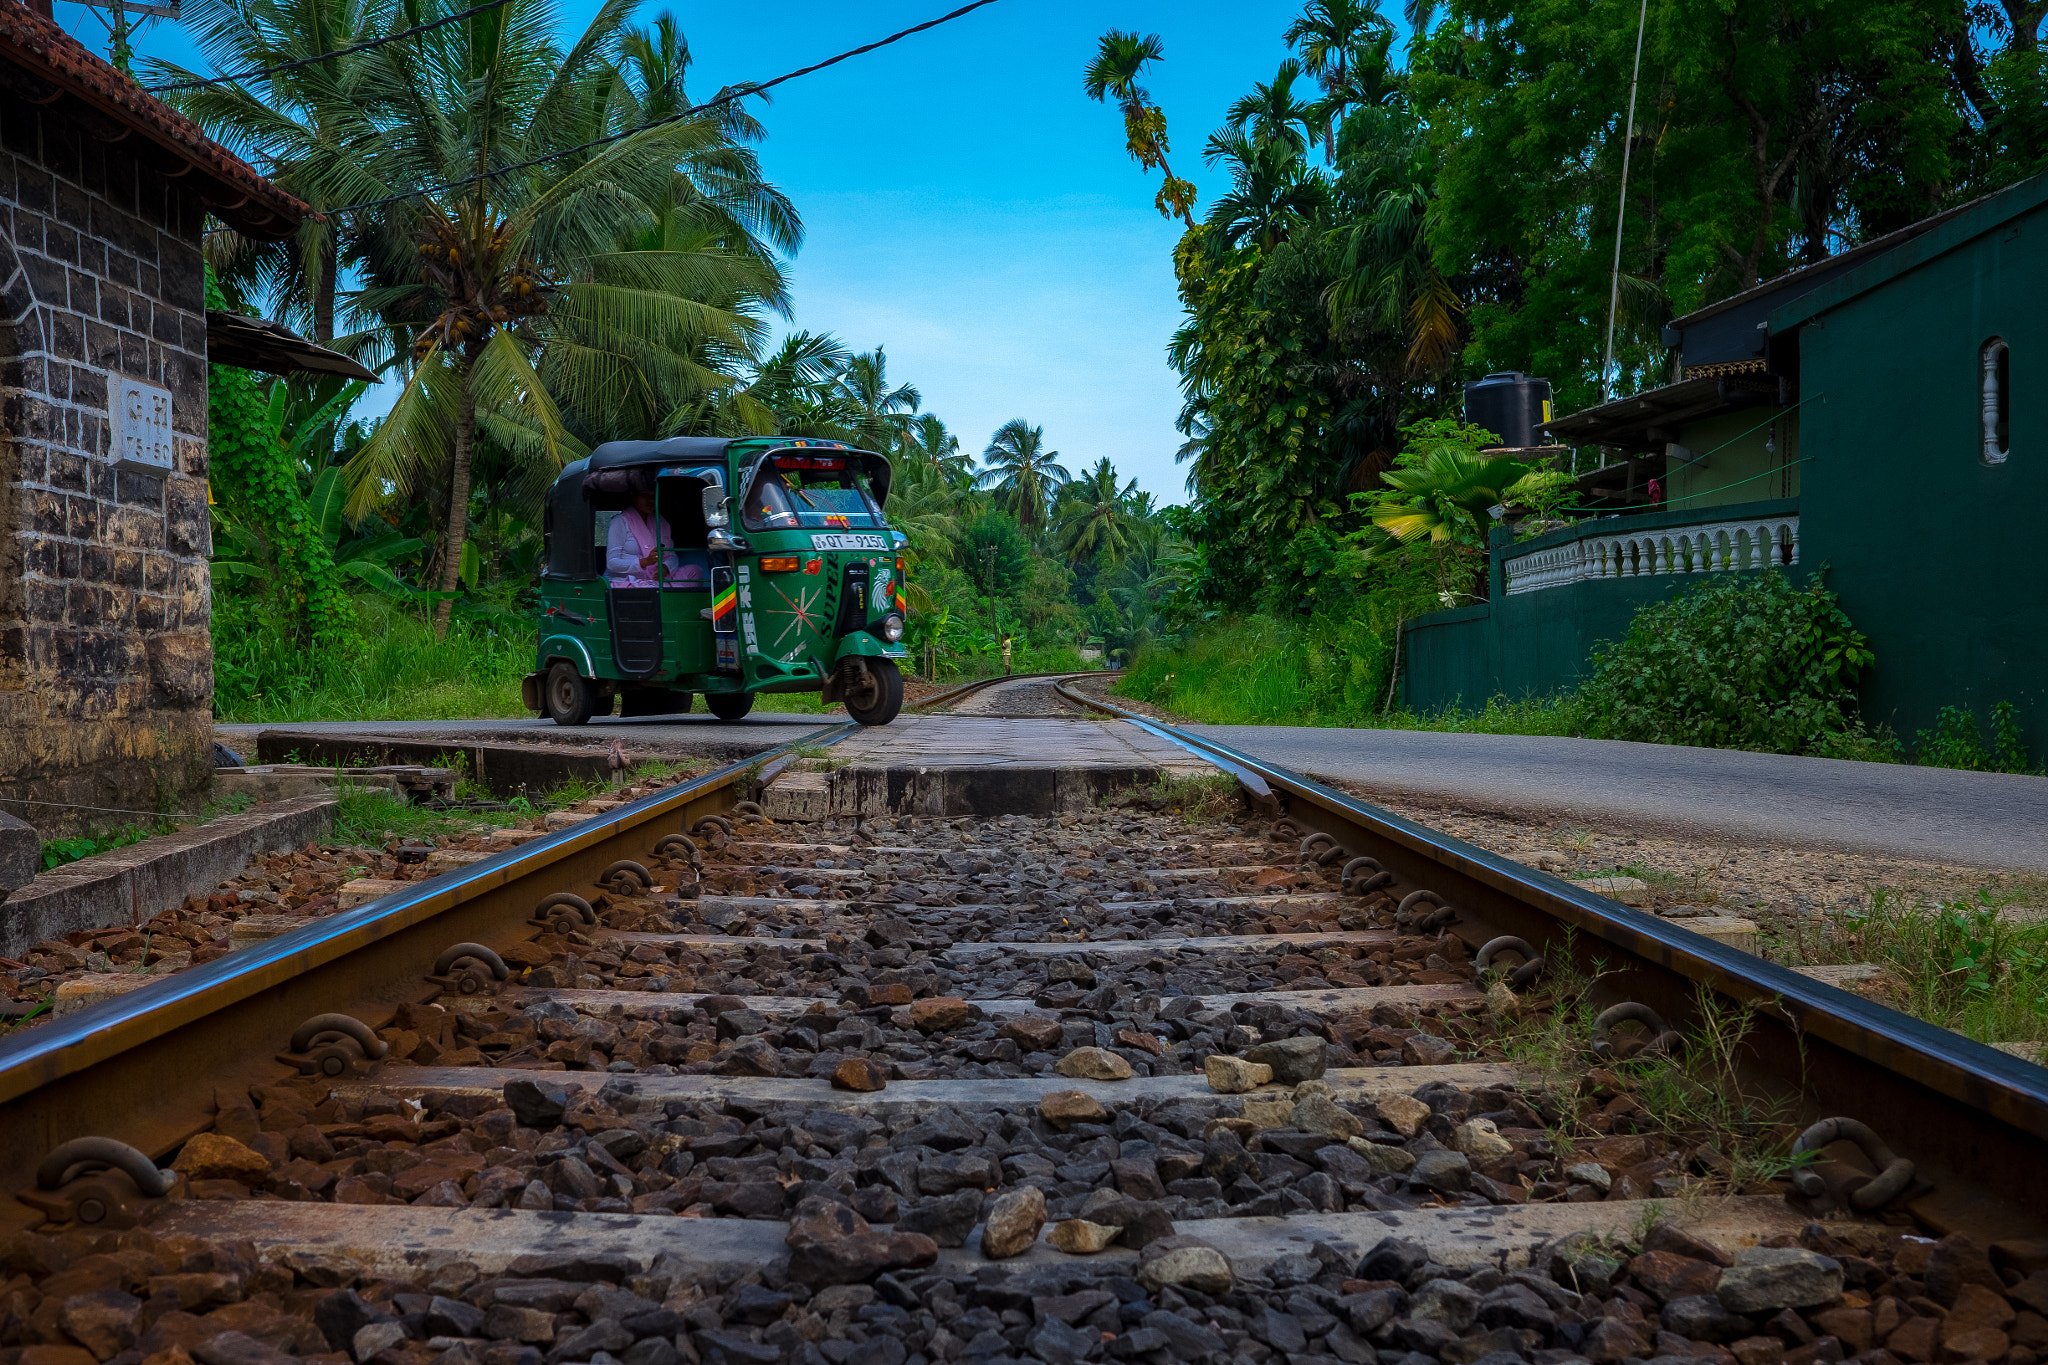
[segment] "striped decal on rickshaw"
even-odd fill
[[[727,631],[731,629],[736,611],[737,601],[736,587],[728,584],[715,598],[713,605],[713,624],[715,630]]]

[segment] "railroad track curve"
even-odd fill
[[[1203,815],[1132,798],[1065,809],[916,816],[874,809],[775,823],[754,802],[784,774],[857,735],[838,725],[0,1042],[0,1168],[12,1193],[0,1341],[11,1365],[262,1365],[318,1355],[325,1365],[672,1365],[677,1361],[1330,1360],[1456,1365],[1704,1359],[1748,1365],[1988,1359],[2027,1365],[2048,1345],[2048,1073],[1109,703],[1055,676],[982,680],[925,706],[1029,688],[1171,746],[1236,781]],[[1659,1055],[1711,1049],[1724,1010],[1743,1016],[1736,1044],[1696,1064],[1757,1104],[1756,1135],[1804,1130],[1811,1155],[1774,1169],[1743,1162],[1645,1108]],[[1532,1052],[1564,986],[1598,1031],[1577,1060]]]

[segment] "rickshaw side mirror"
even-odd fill
[[[726,509],[726,496],[723,489],[714,485],[704,487],[702,494],[703,517],[707,527],[720,528],[729,525],[730,519]]]

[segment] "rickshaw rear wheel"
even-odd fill
[[[754,704],[755,694],[748,692],[729,693],[707,693],[705,698],[708,708],[716,718],[722,721],[738,721],[748,715]]]
[[[558,726],[578,726],[586,724],[594,713],[597,699],[594,686],[569,663],[558,660],[548,671],[543,690],[543,703],[548,717]]]
[[[872,658],[866,660],[864,674],[853,672],[851,663],[843,666],[849,669],[843,694],[844,703],[851,718],[862,725],[877,726],[889,724],[900,712],[903,700],[903,683],[900,671],[894,662],[886,659]]]

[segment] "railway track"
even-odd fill
[[[1017,813],[990,784],[966,816],[851,810],[802,824],[768,822],[751,798],[852,736],[837,727],[0,1042],[0,1172],[13,1192],[0,1303],[0,1365],[269,1365],[289,1355],[392,1365],[674,1365],[676,1361],[1327,1360],[1456,1365],[1698,1359],[1746,1365],[1987,1360],[2029,1365],[2048,1347],[2048,1073],[1114,706],[1049,677],[984,680],[924,704],[1023,724],[1056,764],[1064,713],[1180,746],[1235,780],[1136,792],[1116,803]],[[1815,1152],[1792,1170],[1763,1161],[1777,1136],[1801,1131]],[[1720,1102],[1718,1127],[1659,1110]]]

